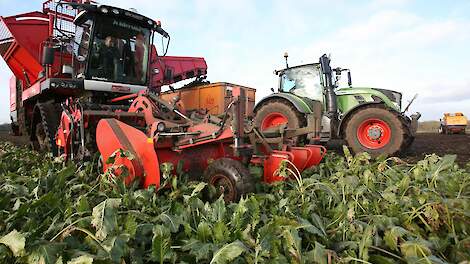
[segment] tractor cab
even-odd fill
[[[285,93],[291,93],[298,96],[308,98],[322,102],[324,101],[323,96],[323,87],[320,68],[319,64],[307,64],[294,67],[287,68],[277,72],[279,76],[279,91]]]
[[[329,85],[328,80],[332,80],[332,88],[336,89],[340,86],[340,82],[342,78],[342,72],[347,72],[347,86],[351,88],[352,84],[351,73],[349,69],[342,68],[338,67],[333,69],[329,66],[329,60],[322,65],[322,63],[317,63],[307,64],[291,67],[289,67],[286,61],[286,68],[275,72],[279,77],[279,92],[290,93],[298,96],[322,102],[324,101],[325,89],[328,89]],[[329,69],[322,70],[327,67]]]

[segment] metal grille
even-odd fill
[[[47,14],[54,14],[55,10],[56,10],[57,4],[54,0],[50,0],[43,3],[43,12]],[[70,17],[73,21],[73,19],[76,15],[76,10],[72,9],[69,9],[58,7],[57,13]]]
[[[6,25],[3,20],[0,20],[0,54],[3,55],[4,55],[9,48],[13,42],[14,40],[13,36]]]
[[[63,6],[58,6],[54,0],[48,0],[43,5],[43,13],[55,15],[56,9],[57,7],[57,12],[56,21],[54,21],[55,25],[53,35],[55,37],[63,36],[64,34],[68,36],[73,36],[75,33],[75,26],[73,23],[73,21],[78,12],[74,9],[68,9]]]
[[[56,38],[58,36],[62,36],[64,32],[67,35],[71,36],[75,34],[75,31],[76,27],[73,23],[73,22],[63,19],[58,18],[56,21],[57,24],[56,24],[60,31],[56,29],[55,28],[53,34]],[[60,32],[61,30],[62,32],[62,33]]]

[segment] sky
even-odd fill
[[[405,105],[416,93],[418,97],[410,109],[410,114],[417,111],[422,113],[422,120],[438,120],[443,113],[460,111],[470,116],[470,63],[470,0],[441,1],[437,0],[337,0],[333,1],[307,0],[292,1],[278,0],[192,0],[174,0],[170,1],[152,0],[102,0],[98,2],[125,8],[135,8],[139,13],[160,21],[172,38],[168,55],[204,57],[208,64],[208,78],[211,82],[224,81],[257,88],[257,101],[269,94],[270,88],[278,86],[273,70],[283,68],[285,64],[283,54],[289,52],[289,65],[316,62],[322,54],[330,54],[333,67],[351,68],[354,86],[372,87],[396,90],[403,93]],[[0,65],[0,83],[4,88],[0,90],[0,123],[9,122],[9,95],[8,82],[11,72],[2,59]],[[0,0],[0,16],[7,16],[40,9],[42,1]]]

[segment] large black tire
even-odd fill
[[[266,126],[270,123],[268,120],[273,114],[277,114],[284,117],[287,121],[287,128],[291,129],[295,129],[300,128],[306,126],[306,120],[305,115],[301,113],[289,102],[285,100],[279,99],[274,99],[263,103],[255,112],[254,123],[255,127],[262,131],[267,129]],[[306,136],[300,136],[292,139],[295,143],[300,143],[305,140]]]
[[[355,153],[368,152],[373,158],[383,154],[388,156],[395,155],[404,150],[412,143],[413,139],[408,128],[398,113],[388,109],[383,106],[369,106],[363,108],[352,114],[345,126],[343,134],[348,145]],[[388,132],[389,136],[384,136]]]
[[[216,188],[218,196],[223,193],[225,202],[234,202],[239,200],[243,195],[254,192],[255,183],[254,178],[247,169],[241,162],[227,158],[222,158],[214,161],[207,167],[204,173],[204,181]]]
[[[31,133],[31,137],[33,149],[43,152],[50,152],[54,156],[58,156],[58,149],[56,144],[55,139],[56,134],[59,123],[60,115],[59,107],[51,103],[39,103],[35,106],[37,107],[36,112],[37,110],[36,116],[32,125]]]

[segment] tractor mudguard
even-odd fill
[[[103,168],[105,172],[112,167],[116,168],[114,174],[118,175],[122,173],[122,169],[118,168],[122,165],[128,169],[128,175],[125,180],[126,184],[130,184],[134,178],[142,178],[144,188],[154,185],[160,188],[160,178],[159,161],[156,153],[154,147],[153,139],[147,137],[144,133],[137,129],[115,119],[101,119],[98,124],[96,131],[96,143],[103,159]],[[126,156],[122,156],[118,153],[121,150],[129,152],[131,157]],[[111,165],[106,162],[114,159]]]
[[[310,100],[311,99],[304,98],[288,93],[275,93],[263,98],[260,102],[258,102],[254,109],[255,113],[261,105],[268,101],[275,99],[283,99],[288,101],[301,113],[308,114],[312,113],[312,108],[306,100]]]

